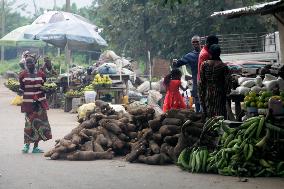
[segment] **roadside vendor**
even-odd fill
[[[92,67],[88,67],[90,68],[87,68],[87,75],[85,75],[85,77],[83,79],[83,83],[87,85],[91,83],[93,80],[94,79],[92,73]]]
[[[57,75],[57,73],[54,69],[52,65],[51,61],[49,57],[45,57],[44,59],[44,63],[42,67],[41,66],[40,70],[45,73],[46,77],[51,77]]]
[[[21,59],[19,63],[19,65],[21,68],[21,70],[25,70],[26,68],[26,59],[29,54],[30,56],[30,52],[28,51],[24,51],[22,54]]]

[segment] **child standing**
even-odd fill
[[[166,94],[163,107],[163,111],[165,112],[171,109],[185,109],[186,107],[186,103],[185,105],[184,99],[181,94],[180,95],[179,88],[180,88],[185,91],[186,89],[182,87],[181,82],[181,78],[182,74],[180,70],[178,69],[173,69],[170,74],[167,75],[164,79],[164,84],[166,88]]]

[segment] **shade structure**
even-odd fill
[[[63,48],[68,44],[68,48],[72,50],[86,50],[99,49],[108,45],[106,42],[99,34],[91,24],[80,22],[68,20],[69,21],[64,21],[48,24],[43,25],[36,29],[34,28],[31,32],[27,31],[25,36],[31,38],[35,39],[42,40],[55,46]]]
[[[69,20],[76,21],[82,21],[86,23],[92,24],[89,20],[79,15],[72,13],[61,11],[48,11],[38,17],[32,24],[45,24],[52,23]]]
[[[48,43],[52,44],[57,47],[64,48],[68,43],[68,48],[72,50],[92,50],[99,49],[103,47],[107,46],[106,41],[99,35],[97,26],[84,21],[83,18],[78,15],[77,16],[83,19],[78,19],[75,15],[70,13],[75,19],[69,19],[58,21],[61,16],[56,17],[57,22],[52,22],[45,24],[42,22],[34,22],[29,29],[25,31],[24,37],[28,39],[35,39],[42,40]],[[39,18],[35,20],[43,20]],[[50,20],[52,19],[46,19],[46,21]]]
[[[42,40],[57,47],[65,48],[66,61],[67,65],[67,72],[69,72],[70,58],[70,50],[83,50],[87,51],[100,49],[108,45],[107,44],[106,41],[99,35],[97,26],[93,25],[86,19],[78,15],[70,13],[54,11],[50,11],[40,16],[33,22],[32,27],[25,31],[24,37],[28,39],[35,39]],[[69,83],[69,76],[68,78],[68,85]]]
[[[46,43],[42,41],[37,41],[29,39],[24,38],[24,32],[32,25],[26,25],[21,27],[20,27],[14,30],[7,34],[2,38],[0,40],[0,45],[7,46],[16,46],[33,47],[42,47],[46,45]]]

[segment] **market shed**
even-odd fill
[[[214,12],[211,16],[211,17],[218,16],[224,16],[228,18],[228,19],[237,18],[244,16],[257,15],[257,14],[264,15],[271,14],[277,19],[278,25],[279,34],[280,46],[280,62],[284,64],[284,0],[277,0],[279,1],[275,1],[259,4],[258,4],[251,6],[239,8],[223,11],[218,12]]]

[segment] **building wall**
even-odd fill
[[[279,38],[280,44],[280,54],[279,52],[280,59],[280,63],[284,63],[284,25],[278,21]],[[284,20],[284,13],[282,13],[278,15],[282,18],[283,22]]]

